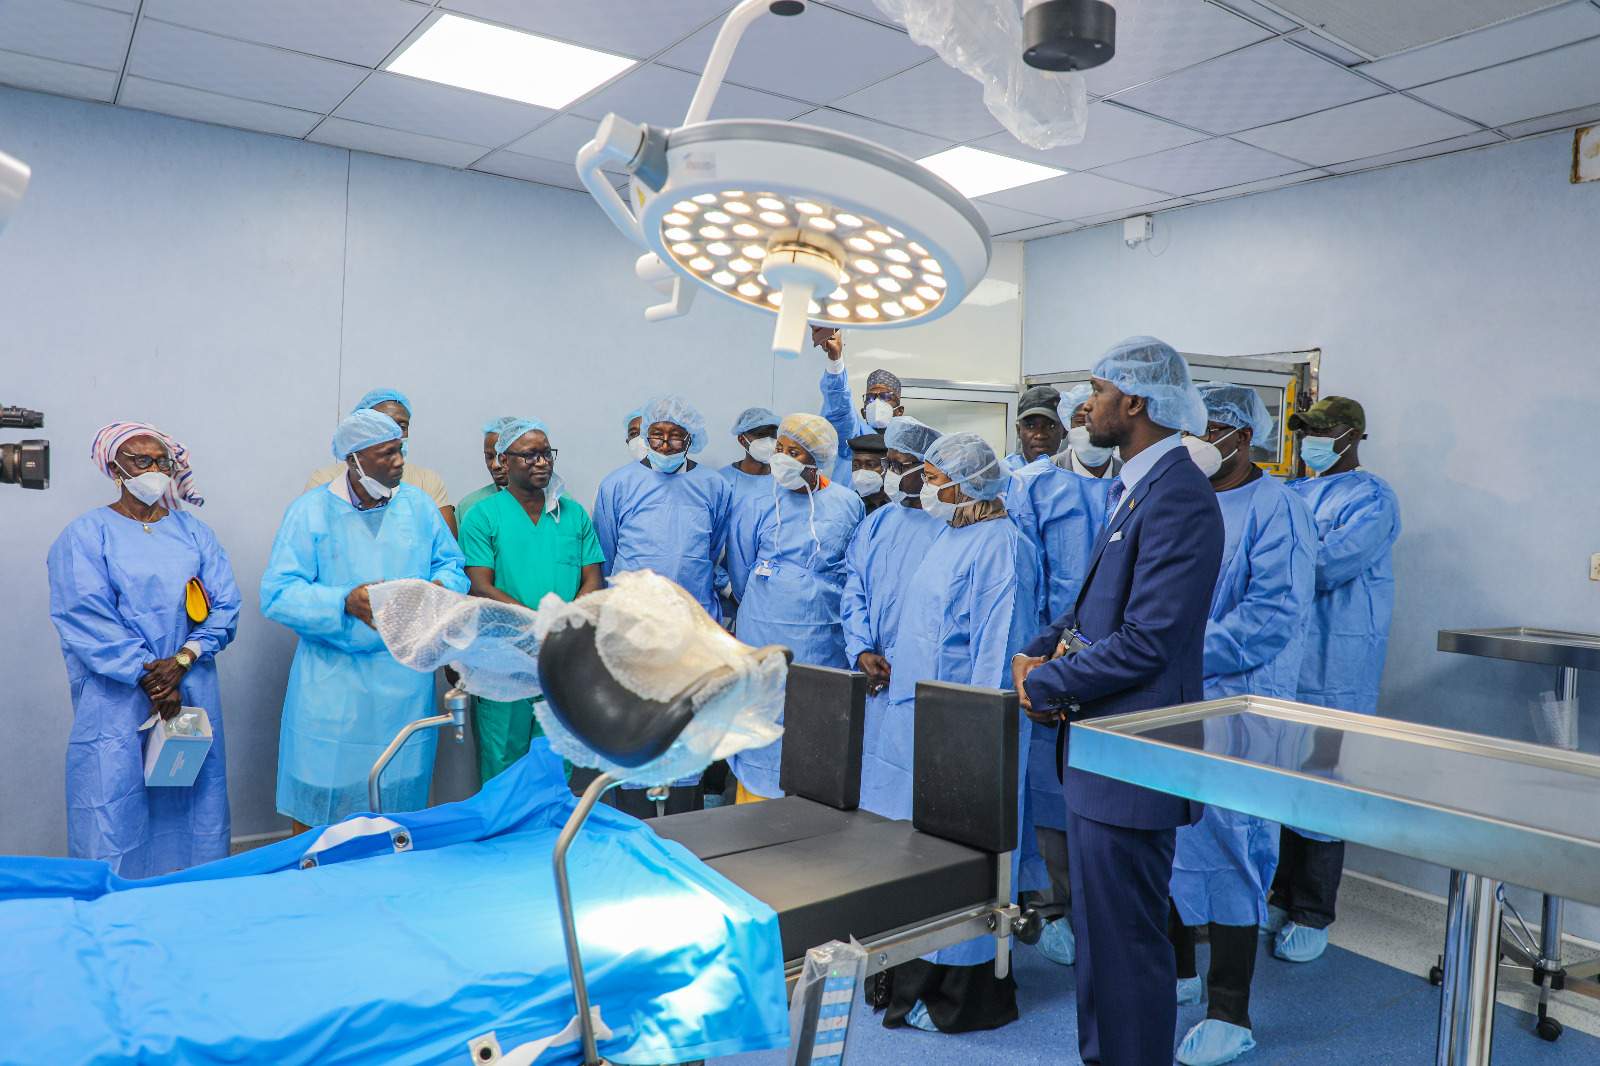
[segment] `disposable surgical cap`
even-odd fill
[[[334,457],[344,462],[351,453],[403,437],[397,421],[387,415],[363,407],[346,416],[339,424],[332,440],[332,450]]]
[[[1250,427],[1253,432],[1253,440],[1268,448],[1272,439],[1273,420],[1258,392],[1249,386],[1223,382],[1205,382],[1197,386],[1205,404],[1209,421],[1237,427]]]
[[[736,419],[731,431],[733,436],[738,437],[762,426],[776,426],[779,422],[778,416],[769,409],[762,407],[750,407],[741,412]]]
[[[886,448],[914,455],[919,459],[926,459],[928,448],[942,436],[940,432],[909,416],[898,416],[891,419],[883,432]]]
[[[1146,397],[1151,419],[1158,425],[1199,435],[1205,433],[1207,420],[1204,405],[1193,382],[1186,362],[1171,346],[1151,336],[1135,336],[1124,340],[1107,351],[1091,369],[1091,376],[1110,382],[1126,395]]]
[[[1092,386],[1085,381],[1073,387],[1063,398],[1059,406],[1059,410],[1069,422],[1079,407],[1088,401],[1092,395]]]
[[[668,394],[651,398],[641,409],[641,432],[647,433],[652,425],[659,422],[671,423],[685,430],[691,437],[686,451],[692,455],[703,450],[707,442],[707,430],[705,420],[698,410],[688,401],[680,396]]]
[[[633,420],[642,416],[643,406],[631,410],[625,417],[624,422],[624,427],[625,431],[629,429]],[[644,425],[641,422],[641,431]]]
[[[371,409],[378,404],[385,402],[396,402],[405,408],[408,413],[413,410],[411,403],[407,397],[401,391],[385,388],[375,388],[364,395],[355,407],[352,412]]]
[[[900,379],[890,371],[880,368],[872,371],[867,378],[866,390],[870,390],[876,386],[886,386],[892,390],[896,397],[901,396],[902,388]]]
[[[496,455],[502,455],[521,437],[530,432],[537,431],[545,433],[548,439],[549,430],[546,424],[539,420],[527,418],[513,418],[508,420],[501,430],[496,445]]]
[[[975,433],[960,432],[941,436],[928,450],[924,460],[940,470],[958,484],[965,495],[972,500],[988,500],[997,497],[1007,485],[1011,475],[1000,463],[990,445]]]
[[[826,420],[815,414],[797,413],[785,416],[779,426],[779,435],[788,437],[803,446],[812,456],[819,470],[826,471],[832,468],[838,453],[838,441],[836,432]]]
[[[483,423],[481,431],[484,435],[497,434],[508,424],[515,420],[515,416],[500,416],[489,419]]]

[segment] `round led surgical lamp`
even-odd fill
[[[802,0],[744,0],[727,17],[683,125],[670,131],[638,126],[612,113],[577,157],[579,176],[622,231],[650,251],[635,266],[638,274],[671,298],[645,313],[653,321],[685,313],[695,287],[778,316],[772,349],[782,356],[797,357],[806,342],[806,322],[866,329],[888,328],[935,319],[959,304],[985,276],[992,251],[987,226],[970,202],[952,186],[913,160],[851,135],[795,123],[760,120],[705,121],[737,40],[747,24],[762,13],[796,14],[805,9]],[[620,164],[634,176],[626,203],[600,172],[601,163]]]
[[[1115,55],[1115,9],[1103,0],[1026,0],[1024,7],[1024,61],[1032,67],[1052,71],[1082,71],[1098,66],[1110,60]]]

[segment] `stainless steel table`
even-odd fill
[[[1576,700],[1577,670],[1600,671],[1600,635],[1525,627],[1438,631],[1438,650],[1556,667],[1555,693],[1561,700]],[[1534,945],[1531,935],[1519,936],[1517,928],[1507,927],[1512,934],[1502,946],[1502,954],[1511,961],[1504,971],[1538,985],[1538,1033],[1547,1040],[1556,1040],[1561,1034],[1560,1024],[1547,1016],[1549,994],[1569,987],[1600,999],[1600,987],[1591,980],[1600,973],[1600,956],[1562,965],[1563,898],[1546,892],[1543,899],[1539,941]]]
[[[1600,903],[1600,757],[1253,696],[1242,696],[1071,724],[1071,766],[1452,868],[1437,1057],[1438,1066],[1487,1066],[1492,1035],[1502,900],[1499,882],[1508,881],[1567,899]]]

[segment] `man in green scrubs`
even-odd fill
[[[472,508],[461,525],[460,540],[473,595],[534,608],[548,592],[568,601],[602,588],[601,566],[604,556],[588,513],[562,490],[562,479],[554,473],[556,450],[550,445],[546,424],[532,419],[510,419],[497,437],[496,452],[508,478],[505,490],[486,497]],[[534,718],[534,705],[543,696],[506,703],[478,698],[476,719],[479,769],[485,783],[527,753],[532,737],[543,734]]]
[[[502,428],[517,420],[509,415],[490,419],[482,426],[485,465],[491,477],[491,483],[469,494],[457,504],[456,515],[458,523],[463,522],[467,513],[479,502],[503,490],[506,484],[506,477],[497,449],[499,433]]]

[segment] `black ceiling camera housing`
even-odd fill
[[[29,489],[46,489],[49,483],[49,442],[45,440],[25,440],[19,443],[0,444],[0,484],[16,484]],[[0,428],[42,428],[44,423],[43,413],[16,407],[0,407]]]
[[[1080,71],[1096,67],[1110,60],[1115,52],[1115,9],[1103,0],[1037,0],[1026,5],[1024,12],[1024,61],[1035,68],[1052,71]]]

